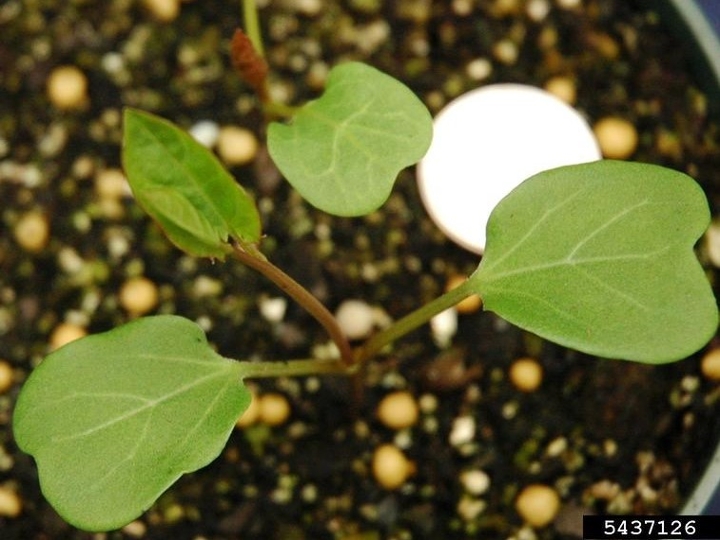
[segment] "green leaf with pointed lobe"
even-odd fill
[[[245,243],[256,243],[261,235],[260,219],[253,200],[225,169],[215,155],[185,132],[168,121],[146,112],[128,108],[124,113],[124,129],[122,159],[124,168],[135,198],[143,208],[160,226],[175,245],[191,255],[223,259],[229,250],[228,241],[231,237]]]
[[[428,150],[432,136],[432,118],[423,103],[402,83],[372,67],[358,62],[349,62],[335,67],[330,72],[324,93],[320,98],[304,105],[288,125],[272,122],[268,131],[268,149],[273,160],[290,183],[308,202],[326,212],[342,216],[358,216],[372,212],[386,202],[399,171],[419,161]]]
[[[475,290],[483,299],[484,305],[512,323],[558,343],[596,355],[652,363],[661,363],[680,359],[698,350],[714,335],[718,324],[717,304],[706,276],[694,253],[693,246],[707,228],[710,218],[707,200],[697,183],[683,173],[653,165],[612,161],[601,161],[549,170],[527,179],[496,206],[487,224],[487,245],[481,264],[472,278]]]
[[[36,458],[42,493],[63,518],[79,528],[96,531],[119,528],[137,517],[183,474],[203,467],[217,457],[226,443],[236,421],[249,404],[250,394],[241,381],[242,364],[220,357],[208,346],[204,333],[195,323],[177,316],[165,315],[139,319],[116,329],[72,342],[52,353],[33,371],[21,392],[14,413],[14,435],[20,448]]]

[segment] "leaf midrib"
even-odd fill
[[[671,249],[671,245],[646,253],[601,256],[576,259],[574,255],[585,245],[597,235],[611,227],[618,221],[629,214],[645,206],[664,203],[658,202],[653,202],[646,198],[630,207],[623,209],[586,235],[575,244],[562,259],[513,269],[495,273],[491,270],[500,265],[525,244],[542,225],[546,221],[561,208],[587,190],[587,188],[581,188],[574,192],[554,206],[546,210],[543,214],[514,245],[500,257],[483,268],[484,281],[498,280],[517,275],[563,267],[577,267],[589,264],[595,264],[636,260],[647,260],[661,255]]]
[[[572,259],[568,256],[561,260],[551,262],[532,265],[496,273],[491,273],[484,277],[483,281],[486,282],[498,281],[510,277],[564,267],[573,268],[578,268],[587,265],[608,263],[615,262],[621,262],[649,260],[660,256],[670,251],[673,246],[669,245],[654,251],[640,254],[633,254],[617,255],[594,257],[588,257],[581,259]]]
[[[54,437],[50,439],[50,443],[57,443],[71,440],[75,440],[86,437],[108,428],[116,424],[130,419],[156,407],[180,395],[206,383],[216,378],[225,377],[228,366],[223,366],[215,372],[211,373],[177,388],[165,395],[155,398],[149,398],[131,394],[127,394],[127,398],[133,398],[144,403],[139,407],[126,411],[126,412],[114,418],[87,429],[81,432],[59,437]],[[53,404],[56,406],[65,401],[74,400],[80,398],[104,398],[119,393],[93,392],[76,392]]]
[[[228,221],[216,208],[211,197],[202,188],[202,183],[197,181],[191,171],[187,166],[186,161],[175,157],[155,134],[153,130],[149,128],[143,123],[139,126],[161,147],[166,155],[181,169],[185,176],[191,180],[191,184],[195,191],[199,193],[205,204],[206,208],[201,214],[207,216],[207,208],[210,208],[212,212],[220,222],[219,227],[225,229],[224,234],[229,236],[229,225]],[[184,150],[187,150],[183,140],[178,137],[171,126],[164,126],[170,129],[171,133],[182,146]],[[213,223],[213,228],[224,242],[223,231],[218,230],[218,223]]]
[[[92,492],[101,486],[119,470],[124,464],[133,460],[142,446],[148,435],[148,429],[151,424],[152,415],[149,415],[143,424],[142,433],[137,438],[134,445],[129,451],[126,456],[117,463],[105,474],[88,487],[88,491]],[[215,392],[215,395],[204,411],[191,428],[187,429],[185,435],[181,441],[175,444],[175,451],[172,455],[185,454],[184,448],[192,436],[203,423],[215,407],[218,401],[225,396],[226,384],[221,392]]]

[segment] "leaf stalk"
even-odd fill
[[[427,322],[433,317],[443,311],[452,307],[467,297],[474,293],[472,279],[468,279],[460,285],[421,307],[409,313],[369,339],[356,351],[355,360],[358,364],[362,364],[371,358],[392,342],[414,330]]]
[[[243,0],[242,4],[243,10],[243,18],[245,25],[245,29],[256,51],[261,57],[265,57],[262,35],[260,28],[257,5],[255,0]]]
[[[352,375],[356,370],[357,366],[349,367],[340,360],[298,359],[297,360],[253,362],[247,361],[240,361],[242,368],[243,378],[270,378],[299,376],[322,375]]]
[[[352,366],[355,362],[354,355],[347,338],[339,326],[336,319],[320,301],[305,288],[279,268],[270,262],[256,250],[253,254],[238,244],[233,244],[233,253],[239,261],[262,274],[269,279],[310,313],[325,329],[339,350],[341,360],[346,367]]]

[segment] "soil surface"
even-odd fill
[[[229,39],[241,23],[239,3],[197,0],[180,3],[179,13],[162,16],[161,2],[9,0],[0,5],[0,153],[0,358],[12,367],[13,382],[0,396],[0,489],[22,507],[0,509],[0,536],[4,539],[236,538],[327,539],[517,538],[522,539],[580,538],[582,513],[677,513],[718,441],[720,386],[702,377],[698,355],[675,364],[655,367],[597,359],[543,341],[481,311],[460,315],[451,346],[439,347],[427,326],[413,332],[372,363],[357,381],[335,376],[257,381],[257,393],[281,392],[292,405],[289,419],[277,427],[259,423],[234,431],[223,454],[209,467],[180,479],[147,513],[121,531],[90,535],[64,523],[42,497],[33,460],[17,449],[11,431],[12,407],[24,379],[46,353],[60,323],[89,332],[101,332],[132,318],[119,297],[123,282],[142,274],[158,287],[159,301],[151,313],[177,313],[199,322],[223,356],[267,360],[307,357],[327,351],[328,337],[306,313],[289,302],[280,322],[261,316],[263,302],[283,296],[270,282],[232,261],[222,264],[189,258],[170,245],[123,189],[110,197],[106,172],[119,170],[122,106],[148,109],[190,129],[202,121],[248,128],[262,142],[264,130],[252,91],[230,70]],[[706,190],[714,216],[720,209],[720,161],[718,125],[689,65],[686,48],[643,3],[625,0],[456,0],[452,1],[290,0],[260,3],[274,97],[296,104],[318,95],[329,66],[344,60],[362,60],[404,81],[436,112],[455,96],[486,83],[516,82],[542,86],[554,77],[566,77],[576,85],[576,106],[592,123],[608,115],[628,120],[638,129],[639,143],[631,159],[671,166],[696,178]],[[422,209],[412,170],[402,172],[390,200],[376,213],[356,219],[330,217],[305,204],[279,176],[261,145],[253,162],[230,168],[238,180],[257,198],[264,224],[263,252],[334,310],[344,299],[361,299],[395,319],[442,292],[450,278],[474,271],[479,258],[446,240]],[[562,499],[559,516],[546,528],[524,525],[513,504],[524,486],[539,483],[553,487]],[[384,443],[395,443],[414,464],[414,474],[397,490],[382,489],[370,472],[373,450]],[[45,86],[54,68],[75,65],[87,77],[87,101],[79,108],[61,109],[49,100]],[[382,397],[397,389],[406,389],[420,402],[420,420],[409,429],[384,428],[374,412]],[[544,370],[540,389],[521,393],[507,377],[510,364],[523,356],[535,357]],[[19,239],[18,232],[27,214],[39,215],[50,231],[38,248]],[[717,277],[703,243],[697,250],[714,284]],[[487,486],[468,485],[467,478],[490,480]]]

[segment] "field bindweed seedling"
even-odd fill
[[[339,350],[336,360],[311,359],[264,363],[226,359],[212,350],[200,326],[175,314],[145,317],[104,333],[77,340],[50,354],[30,376],[19,397],[13,418],[16,443],[36,459],[43,493],[67,522],[87,530],[116,529],[139,516],[181,475],[205,466],[219,455],[235,423],[251,401],[244,379],[328,373],[351,374],[391,343],[473,293],[481,296],[485,308],[529,331],[566,346],[600,356],[649,363],[669,362],[691,355],[712,337],[718,324],[717,303],[692,247],[710,223],[708,204],[700,187],[683,173],[648,164],[606,161],[557,168],[529,178],[496,206],[488,223],[486,250],[476,271],[461,285],[402,318],[353,348],[326,307],[263,255],[261,223],[253,200],[210,152],[173,124],[149,113],[127,108],[124,114],[123,164],[136,200],[162,228],[171,242],[190,255],[222,261],[229,256],[264,274],[311,313],[325,327]],[[372,67],[355,62],[337,65],[330,73],[323,96],[296,109],[269,102],[261,59],[245,47],[245,55],[235,54],[236,63],[257,92],[271,121],[268,131],[268,150],[281,172],[309,203],[336,216],[360,216],[376,210],[387,199],[398,171],[421,160],[431,141],[431,115],[406,86]]]

